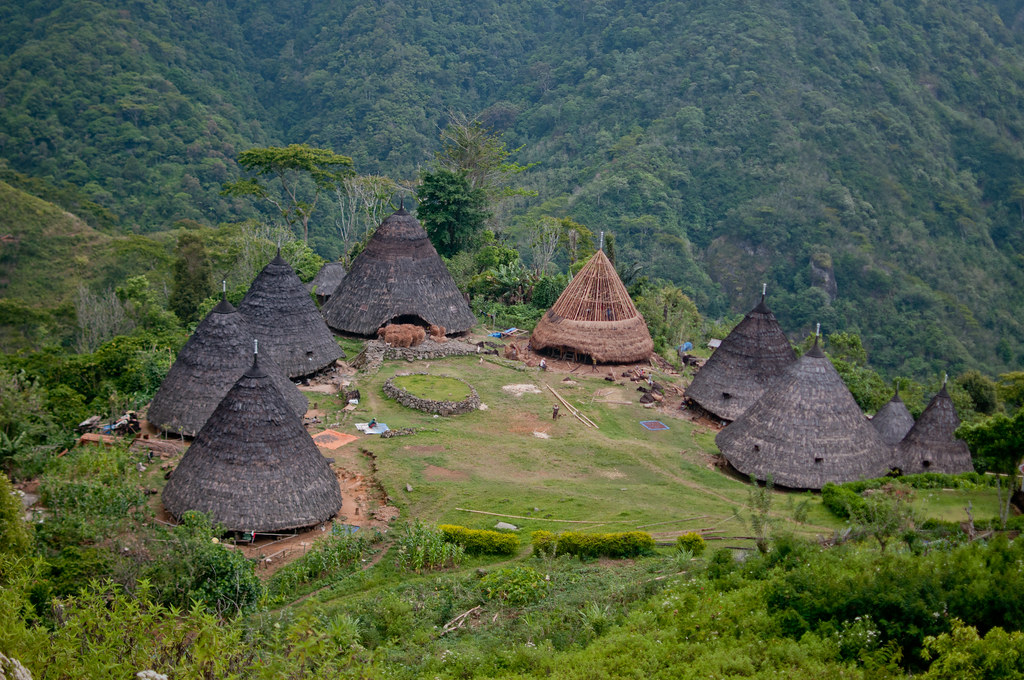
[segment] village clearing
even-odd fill
[[[327,429],[359,437],[341,447],[320,449],[335,465],[345,505],[334,521],[358,527],[367,534],[417,519],[431,525],[446,523],[488,530],[501,521],[517,526],[526,555],[531,531],[648,531],[664,547],[689,530],[703,533],[711,548],[751,549],[750,482],[719,467],[714,423],[679,408],[681,398],[673,388],[686,386],[687,377],[658,370],[654,378],[666,386],[665,401],[646,409],[639,401],[641,384],[622,377],[623,368],[576,366],[573,372],[540,369],[488,354],[419,361],[387,361],[376,371],[342,374],[350,384],[335,393],[318,385],[303,388],[317,404],[317,421],[307,426],[312,435]],[[420,373],[457,377],[475,387],[488,409],[445,418],[404,407],[383,395],[382,385],[394,375]],[[772,495],[773,530],[826,540],[847,526],[823,507],[819,494],[776,489]],[[965,520],[968,501],[977,519],[997,516],[995,490],[915,492],[914,505],[920,516],[957,521]],[[318,528],[289,537],[264,540],[244,548],[248,557],[273,559],[256,571],[267,576],[284,564],[302,555],[323,532]],[[412,429],[416,434],[386,438],[359,434],[353,425],[375,418],[395,430]],[[591,427],[570,415],[549,387],[598,427]],[[650,432],[640,424],[651,419],[664,422],[670,429]],[[344,390],[359,389],[359,404],[347,405]],[[559,418],[552,419],[553,406],[560,405]]]

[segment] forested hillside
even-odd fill
[[[252,146],[304,142],[353,157],[356,171],[411,182],[432,157],[450,110],[476,116],[500,133],[521,164],[537,163],[516,179],[538,195],[510,200],[497,217],[504,234],[526,250],[530,223],[547,214],[615,233],[619,270],[638,264],[642,275],[674,281],[711,317],[747,310],[768,281],[774,310],[794,338],[821,322],[826,330],[861,334],[872,364],[891,373],[926,375],[977,367],[996,374],[1024,364],[1024,111],[1024,20],[1015,2],[974,0],[755,3],[639,1],[311,2],[294,3],[163,0],[122,3],[43,0],[0,7],[0,155],[13,170],[56,183],[70,182],[116,218],[111,229],[157,232],[185,217],[210,224],[250,216],[251,204],[219,195],[222,183],[237,178],[236,153]],[[323,242],[336,228],[329,209],[310,228]]]

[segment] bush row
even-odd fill
[[[531,536],[534,556],[564,554],[580,557],[632,557],[652,553],[656,544],[649,533],[639,531],[597,534],[586,534],[578,532],[566,532],[559,534],[547,531],[535,531]]]
[[[838,517],[849,518],[851,508],[857,510],[863,506],[864,500],[861,495],[865,491],[880,488],[895,481],[891,476],[872,479],[848,482],[840,484],[827,483],[822,489],[822,501],[826,508]],[[899,477],[897,482],[915,489],[972,489],[980,487],[994,487],[999,483],[1000,477],[974,472],[958,474],[926,473]]]
[[[456,525],[439,525],[438,529],[443,533],[445,541],[461,545],[467,554],[482,554],[513,555],[519,550],[519,539],[517,535],[511,533],[489,530],[476,530]]]

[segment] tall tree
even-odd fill
[[[483,189],[472,187],[465,173],[446,170],[422,173],[418,197],[417,215],[438,252],[446,257],[450,257],[467,248],[482,228],[488,216],[486,195]]]
[[[513,177],[537,164],[533,163],[523,166],[509,159],[518,149],[509,150],[499,134],[486,126],[478,119],[471,119],[462,112],[449,111],[447,127],[441,133],[442,150],[435,155],[435,169],[464,173],[472,189],[484,191],[490,216],[494,216],[505,199],[518,195],[536,195],[535,191],[513,186]]]
[[[356,243],[360,241],[382,221],[389,211],[394,209],[394,194],[404,191],[402,187],[388,177],[376,175],[362,175],[345,178],[334,190],[340,209],[337,213],[335,219],[341,241],[342,252],[347,254]]]
[[[286,147],[265,147],[249,149],[239,154],[237,162],[253,176],[224,184],[221,194],[238,197],[255,197],[273,205],[289,226],[301,225],[302,239],[308,243],[308,227],[310,218],[322,194],[337,189],[345,179],[354,175],[352,159],[327,149],[314,148],[304,144],[294,144]]]
[[[201,303],[214,292],[211,283],[212,267],[201,235],[192,230],[183,230],[179,236],[176,251],[176,259],[172,266],[173,274],[172,290],[167,305],[183,323],[187,324],[197,320],[197,312]]]

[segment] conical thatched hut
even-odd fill
[[[222,299],[199,325],[181,350],[153,399],[148,410],[147,420],[162,430],[194,437],[230,389],[251,364],[254,347],[254,336],[246,321],[226,299]],[[263,365],[283,396],[288,406],[301,418],[306,412],[308,400],[268,356],[264,356]]]
[[[272,380],[255,360],[251,367],[238,380],[212,414],[170,477],[162,496],[166,510],[177,518],[190,509],[210,513],[215,521],[234,531],[271,532],[302,528],[326,521],[340,511],[342,500],[337,479],[298,417],[289,408]]]
[[[955,438],[955,430],[960,426],[960,420],[944,383],[942,388],[929,404],[914,425],[899,444],[897,452],[897,459],[900,468],[904,474],[915,474],[927,472],[935,472],[953,474],[972,471],[973,466],[969,449],[964,441]]]
[[[653,351],[653,344],[646,323],[634,305],[612,264],[603,251],[599,250],[572,280],[554,304],[537,323],[530,340],[533,349],[589,356],[594,362],[609,363],[630,363],[648,359]]]
[[[889,472],[893,454],[893,448],[885,444],[870,425],[834,367],[817,344],[789,368],[749,409],[717,435],[716,443],[727,460],[740,472],[763,481],[770,477],[780,486],[804,489],[820,489],[827,481],[836,483],[883,476]]]
[[[379,328],[389,323],[411,323],[444,327],[446,334],[461,334],[470,330],[477,323],[466,301],[418,220],[402,207],[382,222],[366,246],[352,264],[350,270],[323,309],[324,317],[330,327],[340,332],[369,337],[375,336]]]
[[[883,441],[893,446],[897,446],[914,425],[913,417],[899,396],[898,386],[891,400],[884,405],[871,419],[871,423]]]
[[[695,376],[684,394],[702,408],[720,418],[730,421],[735,420],[761,396],[771,383],[784,373],[797,359],[794,351],[762,295],[762,299],[726,337]]]
[[[292,268],[279,254],[264,268],[252,283],[238,308],[247,321],[260,342],[261,352],[269,354],[291,379],[309,375],[331,364],[344,355],[305,287]]]
[[[321,268],[315,277],[307,286],[308,290],[313,291],[320,305],[324,305],[332,295],[346,275],[346,271],[341,262],[327,262]]]

